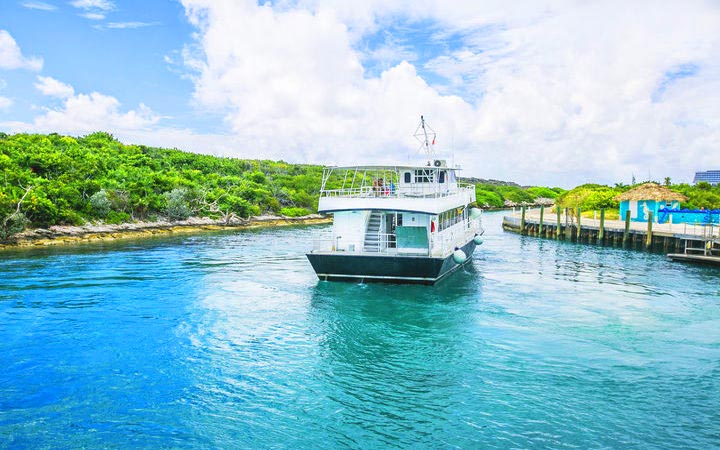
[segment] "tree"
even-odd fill
[[[29,224],[29,220],[27,218],[21,211],[22,203],[33,188],[32,186],[28,186],[21,197],[17,202],[13,211],[5,216],[0,226],[0,242],[7,242],[16,234],[20,232]]]

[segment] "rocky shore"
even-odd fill
[[[246,229],[295,225],[330,223],[332,219],[322,215],[314,214],[309,216],[296,217],[274,216],[269,215],[252,217],[248,219],[234,219],[228,222],[216,219],[195,217],[180,221],[170,221],[162,220],[151,222],[137,222],[117,224],[91,224],[80,226],[53,226],[47,229],[33,229],[24,231],[15,235],[12,242],[7,244],[0,244],[0,249],[40,246],[63,245],[100,241],[110,241],[124,239],[133,239],[170,234],[190,234],[211,231]]]

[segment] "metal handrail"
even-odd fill
[[[394,190],[384,187],[377,188],[367,186],[359,188],[347,188],[339,189],[321,190],[320,197],[365,198],[369,197],[388,198],[439,198],[457,195],[466,191],[474,191],[474,186],[463,186],[459,187],[455,190],[441,191],[434,191],[420,187],[407,188],[407,187],[400,188],[396,187]]]

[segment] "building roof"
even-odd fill
[[[618,195],[614,199],[617,201],[624,201],[629,200],[633,201],[640,200],[671,201],[675,200],[680,202],[687,201],[687,197],[679,193],[678,193],[656,183],[645,183],[630,190]]]

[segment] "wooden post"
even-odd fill
[[[572,237],[572,228],[569,224],[569,208],[565,208],[565,233],[564,237],[566,241],[567,240],[570,241]]]
[[[625,214],[625,227],[623,237],[623,245],[624,247],[627,243],[629,237],[630,223],[630,215],[631,211],[627,210]]]
[[[557,220],[557,225],[555,238],[559,240],[561,236],[561,210],[560,206],[556,206]]]
[[[580,243],[581,237],[581,208],[577,206],[577,222],[576,237],[576,241]]]
[[[600,220],[598,236],[598,240],[601,244],[604,240],[604,226],[605,214],[605,210],[603,207],[600,212]]]
[[[648,215],[647,234],[646,238],[646,242],[645,244],[647,249],[650,249],[652,245],[652,230],[653,216],[653,212],[649,212]]]
[[[538,230],[538,236],[542,237],[543,229],[544,208],[544,207],[542,204],[540,207],[540,216]]]
[[[521,234],[525,234],[526,218],[526,207],[524,206],[522,206],[521,211],[521,221],[520,225],[521,229]]]

